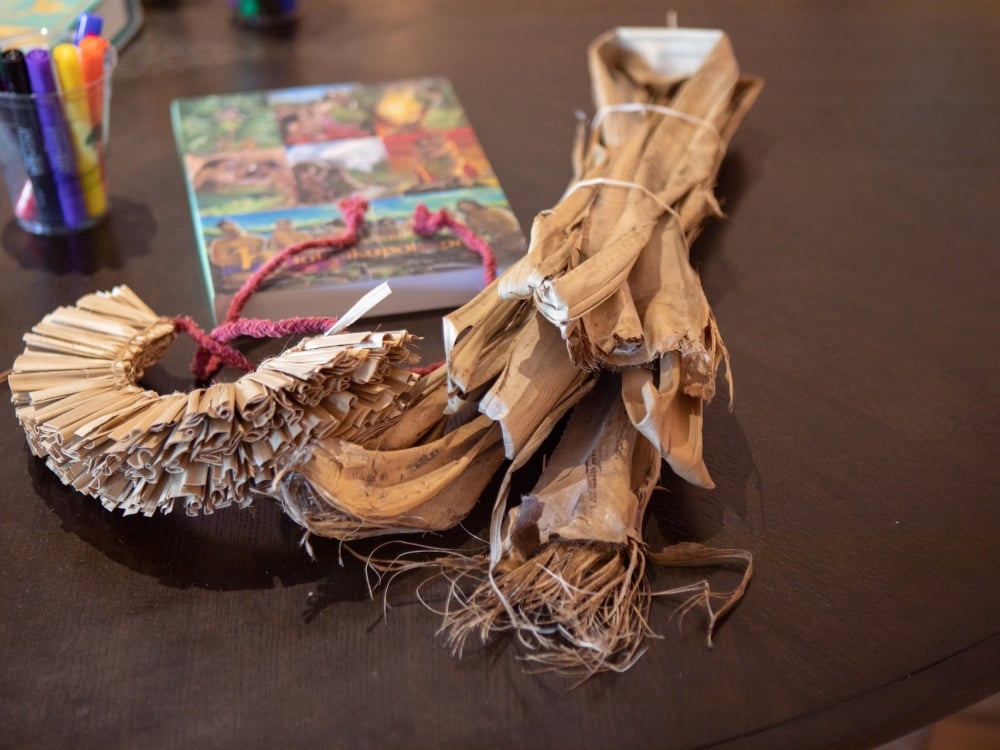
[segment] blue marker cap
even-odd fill
[[[77,25],[72,38],[73,44],[78,44],[81,39],[88,35],[100,36],[103,28],[103,20],[101,16],[89,13],[82,13],[78,19]]]

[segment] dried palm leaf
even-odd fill
[[[281,474],[277,483],[282,504],[287,514],[312,534],[347,540],[405,531],[431,531],[451,528],[467,515],[504,460],[499,427],[486,417],[481,416],[441,437],[420,445],[392,450],[363,447],[354,442],[333,438],[315,441],[309,447],[308,454]]]

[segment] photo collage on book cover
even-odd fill
[[[301,286],[366,280],[480,266],[481,259],[450,235],[426,240],[414,234],[409,223],[419,202],[433,212],[443,207],[491,244],[501,269],[512,262],[525,250],[524,237],[482,149],[448,80],[429,78],[382,85],[342,84],[245,93],[185,100],[178,102],[185,165],[195,198],[200,226],[217,291],[234,292],[255,269],[284,247],[308,239],[338,234],[345,227],[337,203],[352,195],[369,200],[364,237],[355,247],[336,253],[321,249],[305,251],[275,281],[276,285]]]

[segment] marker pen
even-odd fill
[[[34,49],[26,55],[26,65],[32,88],[36,94],[37,117],[40,123],[44,146],[49,156],[66,225],[73,228],[83,225],[89,220],[81,184],[77,174],[77,163],[66,122],[63,116],[48,52],[42,49]]]
[[[77,45],[87,36],[100,36],[102,31],[103,23],[103,19],[99,15],[85,12],[80,15],[72,38],[72,42]]]
[[[281,32],[293,28],[298,19],[295,0],[230,0],[230,5],[234,11],[233,20],[241,25],[260,30]]]
[[[87,99],[91,125],[96,127],[103,121],[105,60],[110,43],[102,37],[96,36],[87,36],[78,43],[84,85],[87,91]]]
[[[31,183],[38,218],[41,223],[56,226],[63,225],[63,212],[60,207],[59,195],[45,150],[42,132],[37,113],[29,97],[24,97],[21,101],[7,100],[4,105],[10,107],[13,123],[25,170]],[[3,53],[0,63],[11,91],[16,94],[28,95],[32,93],[24,55],[20,50],[14,49]]]
[[[79,178],[88,214],[92,217],[102,216],[106,212],[107,202],[97,153],[92,140],[92,128],[84,86],[82,70],[77,47],[69,43],[63,43],[53,48],[52,55],[64,107],[64,113],[69,129],[76,157]]]

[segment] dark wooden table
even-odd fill
[[[764,94],[734,141],[718,187],[729,217],[700,237],[693,254],[732,354],[737,386],[735,412],[720,399],[706,412],[706,456],[719,487],[704,493],[666,476],[647,532],[751,549],[758,568],[746,598],[707,649],[696,615],[677,625],[667,605],[654,605],[652,624],[664,637],[626,674],[601,676],[570,692],[558,677],[527,675],[508,644],[452,658],[434,633],[439,619],[416,603],[411,582],[392,588],[388,616],[368,596],[360,564],[338,565],[337,545],[318,543],[315,564],[298,548],[299,530],[270,503],[204,517],[121,518],[63,487],[28,451],[10,408],[1,415],[0,603],[0,744],[4,747],[697,748],[758,749],[865,747],[925,724],[1000,689],[1000,459],[1000,254],[1000,85],[1000,13],[989,2],[675,2],[680,24],[727,29],[744,69],[767,79]],[[175,97],[294,85],[439,74],[451,77],[522,224],[556,201],[567,182],[574,109],[591,107],[584,51],[593,36],[614,25],[659,25],[668,7],[659,2],[302,0],[303,23],[293,38],[276,39],[232,28],[222,0],[148,4],[144,31],[122,54],[113,97],[111,218],[101,226],[72,240],[44,240],[24,234],[0,206],[0,363],[6,368],[22,347],[18,336],[56,306],[125,281],[159,312],[210,320],[167,105]],[[182,384],[191,349],[179,344],[163,365]],[[411,326],[434,337],[437,320],[424,317]]]

